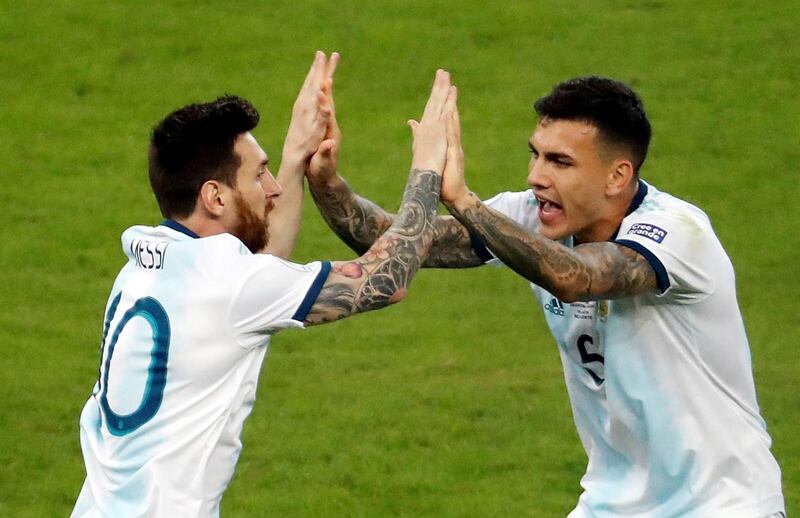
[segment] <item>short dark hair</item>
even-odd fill
[[[208,103],[188,105],[175,111],[162,120],[153,130],[149,150],[149,175],[151,186],[163,216],[168,218],[189,216],[194,210],[199,190],[207,180],[216,180],[235,187],[237,170],[242,160],[234,151],[234,143],[238,136],[255,128],[259,120],[259,114],[249,101],[236,96],[227,95]]]
[[[545,119],[582,121],[594,125],[607,143],[627,146],[631,154],[632,163],[637,173],[645,160],[652,132],[643,104],[639,96],[628,85],[616,80],[593,76],[570,79],[554,86],[550,94],[541,98],[534,103],[534,108],[541,119]]]

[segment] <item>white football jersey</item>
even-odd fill
[[[235,236],[224,234],[201,238],[175,222],[167,221],[158,227],[135,226],[122,233],[122,247],[129,260],[115,280],[106,309],[98,383],[80,416],[80,436],[87,476],[71,516],[76,517],[211,517],[219,515],[219,503],[240,455],[242,425],[253,407],[259,371],[272,334],[283,328],[302,327],[304,318],[312,306],[331,268],[328,262],[297,265],[269,255],[253,255]]]
[[[636,197],[612,240],[644,255],[656,273],[660,292],[613,300],[565,303],[537,285],[530,284],[558,345],[576,428],[588,457],[588,468],[580,483],[584,490],[569,518],[634,516],[638,517],[759,518],[784,510],[779,467],[770,450],[771,441],[757,404],[748,341],[736,298],[734,269],[703,211],[641,181]],[[534,232],[539,226],[536,200],[530,191],[501,193],[485,203]],[[571,237],[562,243],[572,247]]]

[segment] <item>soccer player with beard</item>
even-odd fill
[[[734,269],[703,210],[661,191],[639,177],[652,132],[640,98],[624,83],[606,78],[584,77],[562,82],[534,105],[540,119],[529,142],[528,190],[501,193],[483,202],[466,187],[457,109],[448,126],[449,149],[440,197],[453,216],[437,217],[435,240],[424,267],[466,268],[500,261],[528,280],[557,343],[576,426],[588,458],[587,471],[581,481],[584,490],[569,518],[610,517],[779,517],[784,513],[779,466],[770,451],[771,440],[758,408],[746,333],[736,298]],[[329,225],[354,250],[363,250],[394,221],[391,214],[353,193],[337,173],[335,150],[308,170],[312,195]],[[332,114],[330,132],[338,133]]]
[[[135,226],[122,233],[122,248],[128,259],[115,281],[105,310],[99,379],[80,417],[80,437],[87,475],[72,517],[217,517],[220,502],[240,455],[242,425],[253,407],[259,370],[272,335],[282,329],[324,323],[401,301],[415,272],[424,260],[431,245],[446,151],[445,121],[454,108],[454,92],[447,73],[439,70],[421,121],[412,125],[414,140],[412,163],[398,221],[359,258],[345,262],[313,262],[302,266],[284,260],[292,251],[299,223],[304,169],[334,144],[325,134],[331,112],[331,78],[339,56],[318,53],[294,106],[277,180],[268,170],[268,158],[251,133],[260,116],[249,102],[231,95],[206,104],[192,104],[170,114],[154,129],[151,141],[149,167],[151,185],[165,221],[156,227]]]

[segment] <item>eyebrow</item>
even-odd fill
[[[545,157],[552,160],[555,159],[565,159],[572,160],[573,158],[571,155],[563,153],[553,152],[545,152]]]
[[[557,160],[573,162],[574,160],[572,156],[564,153],[550,152],[545,152],[544,156],[547,160],[554,161],[559,161]],[[528,141],[528,146],[531,152],[539,153],[532,142]]]
[[[547,160],[553,162],[565,162],[570,164],[574,163],[574,158],[568,154],[552,152],[547,152],[543,154]]]

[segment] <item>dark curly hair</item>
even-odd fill
[[[255,128],[259,121],[259,114],[249,101],[236,96],[223,96],[212,102],[201,104],[191,104],[175,111],[162,120],[153,130],[149,150],[149,175],[151,186],[163,216],[169,218],[189,216],[194,210],[199,190],[206,181],[213,179],[235,187],[237,170],[242,160],[234,151],[234,143],[238,136]]]
[[[554,86],[550,94],[541,98],[534,103],[534,108],[541,119],[582,121],[594,125],[602,137],[608,144],[625,146],[631,154],[631,161],[637,174],[646,157],[652,132],[641,98],[624,83],[611,79],[593,76],[570,79]]]

